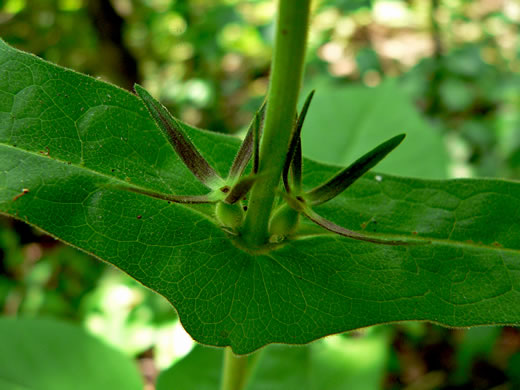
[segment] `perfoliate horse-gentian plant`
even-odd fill
[[[136,85],[135,90],[146,106],[152,117],[181,160],[199,181],[213,191],[200,195],[184,195],[164,194],[145,190],[137,187],[127,186],[122,188],[134,192],[171,202],[192,204],[203,203],[216,203],[215,214],[216,219],[224,229],[234,235],[240,235],[240,228],[242,223],[245,206],[241,203],[255,181],[258,173],[258,154],[262,119],[265,113],[264,103],[252,120],[246,135],[234,159],[227,180],[222,179],[203,157],[184,132],[176,119],[141,86]],[[383,240],[372,238],[337,225],[314,212],[310,206],[322,204],[336,197],[392,151],[405,138],[404,134],[396,136],[380,145],[360,158],[347,168],[343,170],[325,183],[307,192],[302,192],[302,169],[301,131],[314,91],[308,97],[295,124],[283,171],[283,181],[286,193],[282,195],[282,201],[270,220],[269,229],[271,242],[281,242],[289,236],[298,238],[299,213],[303,214],[318,225],[330,231],[350,238],[379,244],[398,245],[407,244],[401,241]],[[254,155],[252,173],[242,177],[252,155]],[[292,184],[289,184],[289,169],[291,173]]]
[[[0,40],[0,212],[37,227],[63,241],[117,267],[172,302],[186,331],[199,343],[228,348],[222,389],[242,389],[248,365],[233,354],[248,354],[270,343],[304,344],[324,336],[381,323],[410,320],[420,320],[461,327],[491,324],[520,324],[520,183],[514,181],[479,179],[437,181],[372,174],[369,170],[400,144],[405,135],[397,135],[373,149],[345,169],[302,159],[301,134],[312,93],[297,116],[311,0],[279,0],[273,61],[266,105],[255,114],[243,143],[236,138],[196,129],[177,119],[138,85],[135,89],[139,97],[101,81],[59,67],[12,48]]]

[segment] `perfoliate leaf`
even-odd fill
[[[139,84],[134,84],[135,91],[142,100],[154,120],[183,162],[200,181],[209,188],[213,188],[221,183],[222,179],[214,170],[202,156],[184,132],[178,122],[161,103],[156,100],[143,88]]]
[[[381,240],[388,238],[428,243],[424,245],[388,246],[359,241],[333,234],[286,240],[282,244],[251,251],[216,225],[213,205],[176,204],[112,187],[116,184],[134,186],[155,192],[170,194],[203,193],[203,188],[174,153],[137,97],[114,86],[56,66],[0,43],[0,213],[26,222],[123,270],[147,287],[164,296],[175,307],[186,330],[196,341],[213,346],[231,346],[236,353],[248,353],[269,343],[301,344],[332,334],[380,323],[415,320],[462,327],[489,324],[520,324],[520,225],[517,220],[520,207],[520,183],[502,180],[465,180],[431,181],[367,173],[342,194],[313,210],[330,221]],[[218,172],[227,172],[240,145],[239,139],[195,129],[179,123]],[[340,169],[306,160],[303,181],[313,188]]]
[[[306,194],[306,198],[314,205],[318,205],[326,202],[337,196],[355,182],[355,181],[372,168],[400,144],[405,137],[405,134],[400,134],[386,141],[364,155],[325,183],[313,189]]]

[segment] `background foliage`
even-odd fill
[[[520,4],[514,0],[444,0],[372,1],[316,0],[306,70],[306,88],[317,87],[316,106],[311,108],[308,121],[327,119],[337,125],[325,127],[331,146],[338,140],[350,140],[336,155],[313,147],[311,131],[303,139],[305,153],[313,158],[344,164],[387,137],[391,131],[405,131],[413,136],[407,156],[381,166],[382,171],[425,178],[466,177],[520,178]],[[272,51],[274,1],[202,0],[90,0],[6,0],[0,2],[0,36],[13,46],[62,65],[109,81],[128,89],[135,81],[142,84],[185,121],[200,127],[228,133],[240,132],[267,91],[269,63]],[[169,305],[121,273],[15,221],[2,219],[0,223],[0,308],[2,315],[53,316],[78,322],[139,361],[150,382],[154,382],[157,367],[167,367],[190,349]],[[377,355],[366,364],[376,384],[386,388],[488,388],[520,385],[520,333],[514,328],[478,328],[467,331],[441,328],[429,324],[409,323],[335,336],[300,349],[310,355],[332,342],[343,356],[353,350],[358,358]],[[349,100],[349,108],[334,108],[335,118],[326,113],[333,92]],[[322,353],[321,357],[337,361],[339,356]],[[363,140],[368,129],[377,129]]]

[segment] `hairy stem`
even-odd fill
[[[252,188],[248,205],[248,210],[242,231],[243,239],[251,245],[262,245],[268,240],[268,224],[290,141],[302,79],[311,0],[279,0],[278,5],[275,45],[272,63],[266,115],[260,153],[259,179]]]
[[[224,363],[220,390],[242,390],[245,384],[248,375],[248,357],[235,355],[229,347],[225,349],[224,358]]]

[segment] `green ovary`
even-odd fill
[[[230,204],[223,202],[218,202],[216,206],[215,213],[218,220],[223,226],[228,227],[234,229],[238,228],[242,224],[244,213],[241,202]]]
[[[280,236],[284,237],[294,232],[298,225],[299,219],[299,213],[290,207],[286,203],[277,209],[274,213],[270,221],[269,228],[269,234],[272,236]]]

